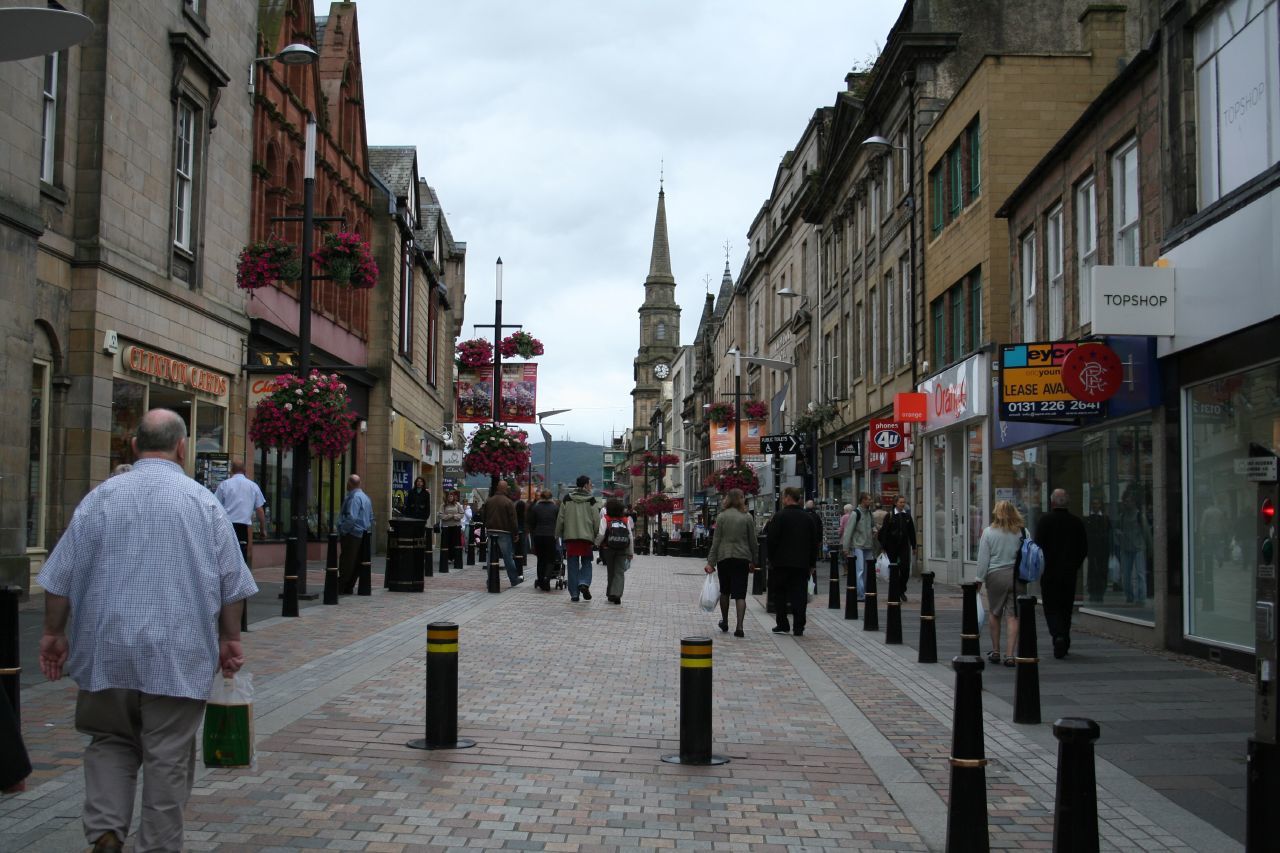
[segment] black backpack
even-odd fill
[[[879,532],[879,541],[882,548],[886,551],[895,554],[900,554],[902,550],[908,543],[907,531],[905,522],[906,516],[898,513],[891,513],[886,519]]]
[[[607,517],[605,533],[603,541],[603,547],[618,550],[625,550],[631,546],[631,536],[625,519]]]

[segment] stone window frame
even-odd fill
[[[415,307],[414,241],[410,238],[403,238],[401,245],[401,259],[399,301],[399,327],[397,339],[397,352],[400,357],[412,364],[414,355]]]
[[[1066,310],[1065,248],[1065,211],[1063,203],[1059,198],[1045,215],[1044,232],[1045,293],[1049,340],[1058,340],[1064,337],[1067,323]]]
[[[1112,221],[1112,263],[1118,266],[1136,266],[1141,264],[1141,236],[1140,157],[1136,136],[1131,135],[1115,148],[1108,158],[1109,162]],[[1132,188],[1127,184],[1125,164],[1129,156],[1133,157]],[[1132,212],[1129,209],[1128,201],[1132,201]],[[1125,252],[1125,246],[1130,246],[1132,250]]]
[[[173,181],[169,197],[170,213],[169,233],[170,237],[169,276],[198,291],[203,285],[203,241],[205,233],[205,206],[207,194],[209,142],[212,132],[217,125],[216,112],[223,88],[230,82],[230,75],[220,67],[199,41],[186,32],[170,31],[169,40],[173,61],[170,96],[171,108],[171,160],[169,173]],[[179,245],[177,212],[178,170],[180,153],[179,122],[184,106],[193,110],[192,163],[193,167],[189,216],[191,229],[187,245]]]
[[[1023,341],[1034,341],[1038,332],[1038,318],[1036,309],[1037,273],[1036,241],[1038,229],[1031,227],[1018,237],[1019,278],[1022,307],[1021,313]]]
[[[1091,322],[1092,269],[1098,264],[1099,242],[1098,235],[1098,199],[1096,175],[1091,171],[1078,180],[1073,189],[1077,266],[1077,307],[1078,325],[1082,327]]]

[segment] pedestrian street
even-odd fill
[[[246,770],[200,769],[186,816],[187,849],[237,851],[335,850],[412,851],[472,849],[941,850],[945,847],[954,676],[948,662],[959,651],[957,591],[939,589],[939,664],[917,664],[914,646],[918,594],[904,608],[905,645],[892,646],[827,604],[825,583],[811,605],[804,638],[775,635],[762,598],[750,598],[745,639],[722,633],[696,603],[704,577],[698,559],[641,556],[631,565],[621,606],[522,586],[489,595],[482,565],[426,579],[425,593],[389,593],[375,572],[372,597],[344,596],[338,606],[305,606],[299,618],[264,617],[265,594],[255,600],[253,629],[245,635],[246,669],[254,674],[257,766]],[[986,668],[983,697],[988,821],[992,849],[1048,849],[1052,841],[1056,743],[1049,729],[1060,694],[1052,682],[1110,666],[1127,650],[1081,633],[1067,661],[1042,660],[1046,723],[1023,727],[1011,723],[1011,670]],[[28,792],[0,800],[0,849],[29,851],[81,850],[81,737],[71,728],[75,686],[65,680],[23,690],[24,729],[36,768]],[[1101,845],[1103,850],[1241,850],[1230,819],[1197,814],[1154,789],[1137,737],[1121,736],[1131,749],[1108,761],[1107,739],[1126,729],[1106,716],[1109,700],[1082,687],[1068,691],[1102,724],[1097,766]],[[1241,734],[1225,733],[1160,773],[1208,803],[1213,761],[1243,755],[1252,701],[1248,685],[1224,674],[1141,651],[1142,664],[1178,686],[1180,715],[1207,719],[1215,705],[1239,706]],[[458,735],[477,741],[471,749],[419,751],[404,744],[424,735],[424,637],[433,621],[458,624]],[[713,741],[730,763],[711,767],[663,763],[680,745],[680,640],[697,635],[713,640]],[[1148,730],[1168,725],[1171,735],[1186,731],[1155,710],[1160,700],[1131,701],[1110,687],[1125,719]],[[319,590],[323,575],[313,563],[309,584]],[[258,571],[260,581],[278,579],[275,569]]]

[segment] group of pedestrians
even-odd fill
[[[840,548],[849,572],[855,576],[856,597],[859,602],[865,601],[867,571],[874,571],[874,561],[881,552],[886,555],[890,569],[888,596],[892,601],[906,601],[913,558],[918,548],[916,528],[905,496],[898,495],[889,509],[875,509],[871,495],[865,491],[859,495],[857,505],[845,504],[839,525]]]

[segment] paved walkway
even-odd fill
[[[307,607],[298,619],[263,618],[246,637],[248,664],[256,679],[257,767],[242,771],[200,769],[186,818],[189,850],[330,850],[416,851],[472,848],[574,850],[669,848],[769,851],[815,849],[942,850],[945,838],[953,674],[947,664],[915,664],[916,594],[905,611],[906,645],[890,647],[817,597],[805,637],[775,636],[760,601],[752,601],[744,640],[721,633],[695,603],[703,577],[696,559],[641,557],[634,561],[622,607],[606,603],[598,566],[595,601],[572,604],[564,593],[540,593],[528,584],[490,596],[480,567],[428,579],[426,594],[385,593],[376,577],[373,597],[344,597],[339,607]],[[1252,693],[1245,679],[1230,671],[1080,634],[1067,661],[1043,660],[1044,719],[1080,714],[1100,721],[1098,780],[1103,850],[1241,850],[1244,740],[1252,724]],[[0,850],[80,850],[81,738],[70,726],[75,687],[66,681],[24,690],[24,727],[37,769],[29,792],[0,800]],[[989,820],[992,849],[1047,849],[1051,844],[1056,744],[1047,726],[1012,725],[1012,671],[998,666],[983,673]],[[423,646],[426,624],[443,620],[460,624],[459,730],[479,743],[471,750],[423,753],[403,746],[422,733],[424,714]],[[711,635],[715,652],[715,746],[731,763],[707,768],[665,765],[660,756],[678,751],[679,639]],[[958,595],[939,591],[939,652],[944,661],[958,651]]]

